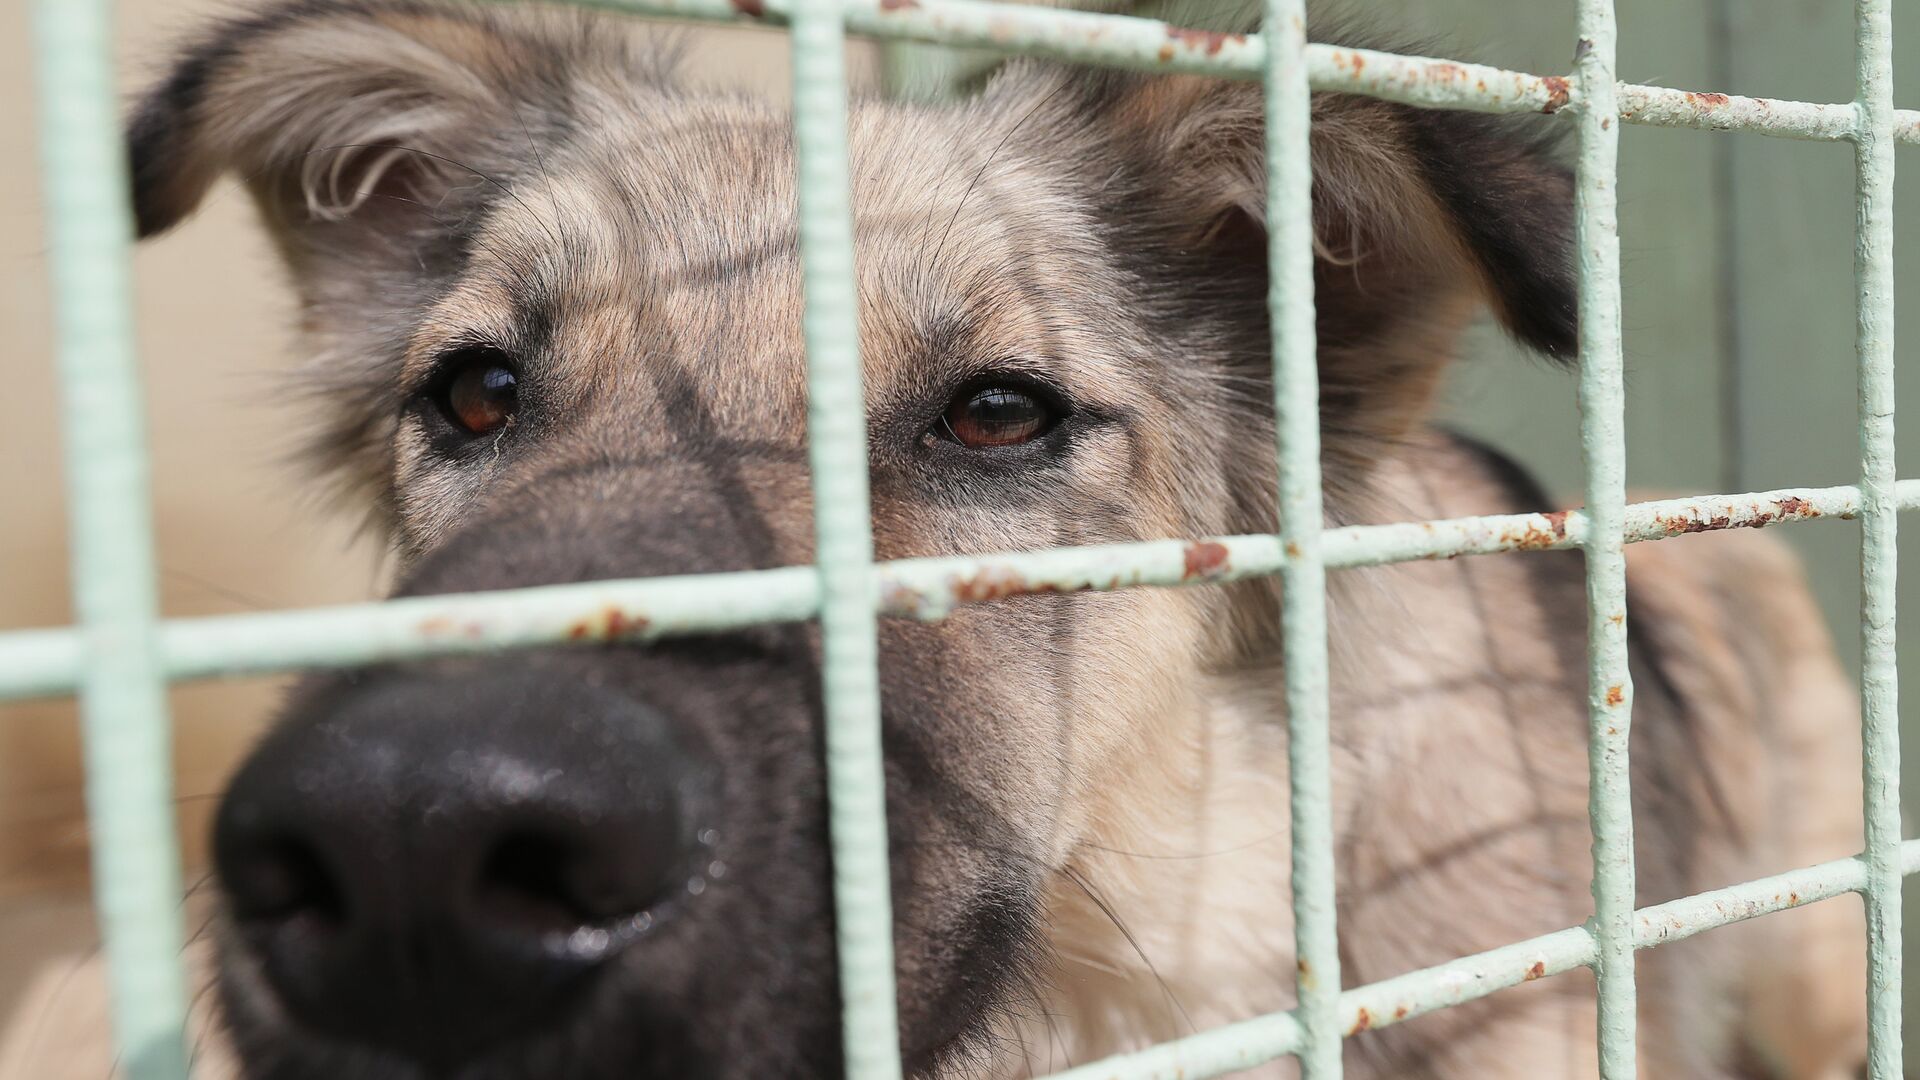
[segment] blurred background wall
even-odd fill
[[[1694,492],[1848,483],[1856,478],[1851,256],[1852,162],[1846,147],[1630,127],[1623,132],[1621,194],[1626,280],[1630,481],[1642,488]],[[150,419],[164,612],[189,615],[367,599],[379,594],[383,570],[379,546],[350,519],[314,502],[298,468],[283,460],[287,431],[304,421],[274,376],[289,362],[290,303],[243,195],[224,185],[191,224],[137,254],[140,333]],[[89,999],[67,985],[96,977],[85,890],[87,844],[76,724],[70,703],[0,704],[0,1077],[105,1076],[105,1057],[62,1050],[63,1032],[82,1029],[32,1006],[57,987],[60,1001]],[[70,620],[38,175],[35,160],[26,4],[0,4],[0,145],[15,148],[0,161],[0,324],[7,403],[0,434],[0,629],[50,625]],[[1637,82],[1827,102],[1851,98],[1851,5],[1825,0],[1621,0],[1621,77]],[[1449,419],[1532,463],[1557,494],[1578,501],[1579,463],[1573,379],[1515,351],[1486,329],[1449,385]],[[1566,70],[1573,40],[1573,0],[1346,0],[1401,41],[1431,41],[1497,65],[1541,72]],[[202,880],[207,821],[223,779],[253,739],[282,682],[262,679],[186,686],[174,691],[176,785],[190,885]],[[1778,530],[1803,551],[1843,655],[1856,659],[1857,530],[1848,524],[1816,523]],[[785,37],[770,32],[695,30],[689,69],[715,82],[786,95]],[[153,77],[170,41],[222,5],[205,0],[130,0],[121,5],[123,71],[129,91]],[[956,62],[927,51],[858,48],[855,80],[872,87],[886,70],[917,93],[933,92],[954,74]],[[1920,182],[1899,186],[1899,302],[1911,326],[1920,310]],[[1920,13],[1901,4],[1896,24],[1901,105],[1920,104]],[[1920,626],[1910,626],[1901,651],[1908,747],[1920,747]],[[1907,417],[1920,417],[1920,333],[1903,335],[1901,406]],[[1907,519],[1901,599],[1920,595],[1920,526]],[[1902,435],[1902,475],[1920,475],[1920,443]],[[1920,178],[1920,152],[1901,149],[1902,175]]]

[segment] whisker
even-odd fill
[[[508,100],[514,112],[518,123],[540,170],[551,210],[557,223],[562,216],[556,198],[552,175],[548,168],[544,155],[526,123],[518,101],[509,95]]]
[[[938,269],[940,259],[959,216],[988,171],[1011,140],[1040,110],[1071,85],[1070,80],[1062,79],[1056,87],[1037,102],[1011,127],[989,154],[987,159],[975,173],[943,230],[940,239],[921,274],[923,281]]]
[[[1198,1031],[1189,1013],[1142,948],[1137,938],[1108,902],[1085,880],[1084,876],[1069,866],[1062,866],[1061,873],[1082,890],[1120,932],[1147,968],[1190,1032]]]

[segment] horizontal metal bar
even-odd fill
[[[1487,996],[1500,990],[1592,965],[1598,956],[1595,939],[1586,927],[1572,927],[1349,990],[1340,995],[1343,1030],[1348,1037]],[[1634,912],[1634,949],[1652,948],[1733,924],[1865,889],[1867,870],[1860,857],[1848,857],[1646,907]],[[1053,1074],[1051,1080],[1201,1080],[1248,1068],[1296,1051],[1304,1033],[1291,1012],[1266,1015]],[[1901,872],[1907,876],[1920,871],[1920,839],[1901,843]]]
[[[312,668],[335,668],[541,645],[651,639],[814,618],[820,601],[817,573],[803,566],[741,572],[590,582],[258,613],[173,619],[161,623],[161,656],[168,678],[175,681]],[[1165,540],[1012,553],[897,560],[874,567],[874,603],[882,614],[930,621],[945,617],[957,606],[1018,595],[1231,581],[1277,574],[1287,563],[1286,547],[1277,536],[1260,534],[1190,540]],[[1498,552],[1567,549],[1585,537],[1586,516],[1575,511],[1329,528],[1321,541],[1327,567],[1339,569]],[[1627,542],[1649,541],[1698,532],[1858,515],[1858,489],[1844,486],[1651,501],[1627,507]],[[80,670],[80,643],[74,629],[56,628],[0,633],[0,700],[63,695],[75,689]],[[1895,489],[1901,510],[1920,508],[1920,480],[1905,480]]]
[[[970,0],[845,0],[844,9],[850,31],[877,38],[949,45],[1143,71],[1193,73],[1245,79],[1260,78],[1266,61],[1261,36],[1198,31],[1151,19]],[[1455,61],[1317,44],[1308,47],[1309,79],[1313,89],[1347,91],[1416,105],[1498,113],[1559,111],[1577,98],[1577,80],[1567,76],[1539,75]],[[1791,138],[1834,141],[1850,139],[1856,130],[1854,105],[1754,98],[1622,83],[1617,87],[1621,118],[1629,123],[1710,130],[1738,130]],[[787,25],[793,0],[572,0],[576,5],[648,17]],[[1896,138],[1920,145],[1920,110],[1896,113]]]
[[[1744,131],[1797,139],[1843,141],[1853,138],[1857,126],[1855,106],[1851,103],[1811,103],[1638,85],[1620,84],[1618,93],[1620,116],[1625,123],[1719,131]]]

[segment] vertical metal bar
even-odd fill
[[[122,1071],[138,1080],[174,1080],[187,1075],[183,1041],[185,1002],[179,918],[180,875],[172,805],[170,738],[163,672],[158,661],[153,543],[142,401],[133,344],[128,252],[133,232],[112,65],[110,0],[38,0],[35,21],[40,126],[61,381],[62,432],[66,450],[75,606],[84,640],[85,667],[81,688],[94,892],[109,966],[115,1039]]]
[[[1743,396],[1747,389],[1741,367],[1745,359],[1739,318],[1741,231],[1739,226],[1738,139],[1721,138],[1712,140],[1710,173],[1714,207],[1714,254],[1717,291],[1715,321],[1718,343],[1719,482],[1721,491],[1737,492],[1749,490],[1746,478],[1748,416]],[[1733,0],[1712,0],[1708,17],[1708,84],[1717,91],[1731,92],[1735,84],[1736,25]]]
[[[791,25],[795,131],[809,382],[809,436],[819,574],[822,591],[826,748],[839,968],[847,1076],[861,1080],[891,1080],[900,1076],[877,662],[876,624],[870,580],[872,556],[866,423],[859,354],[848,153],[844,23],[839,0],[795,0]]]
[[[1628,672],[1624,540],[1625,452],[1620,270],[1617,201],[1619,119],[1615,88],[1617,25],[1612,0],[1581,0],[1575,67],[1580,102],[1576,215],[1580,270],[1580,344],[1582,365],[1579,396],[1589,534],[1584,546],[1588,613],[1590,818],[1592,834],[1593,881],[1600,1073],[1607,1080],[1627,1080],[1636,1074],[1636,1006],[1634,932],[1635,867],[1628,756],[1633,687]]]
[[[1330,781],[1329,715],[1324,564],[1321,557],[1322,507],[1312,236],[1310,112],[1303,0],[1267,0],[1262,28],[1267,47],[1265,79],[1271,315],[1279,473],[1279,525],[1290,558],[1282,572],[1283,636],[1290,756],[1293,909],[1297,968],[1298,1017],[1305,1032],[1299,1055],[1304,1080],[1335,1080],[1342,1075],[1342,1038],[1339,1023],[1340,972],[1336,933],[1334,857]]]
[[[1893,193],[1894,173],[1891,0],[1857,0],[1857,193],[1856,258],[1861,462],[1862,672],[1864,806],[1867,872],[1865,898],[1868,918],[1870,1075],[1878,1080],[1893,1080],[1901,1075],[1901,925],[1900,812],[1895,610],[1897,505],[1895,499]]]

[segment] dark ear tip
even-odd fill
[[[1569,366],[1576,365],[1580,354],[1577,311],[1573,299],[1569,298],[1563,303],[1535,308],[1509,321],[1510,332],[1522,343],[1557,363]]]
[[[180,109],[170,84],[155,90],[137,109],[127,124],[126,147],[130,193],[138,239],[148,239],[173,227],[189,214],[205,191],[206,181],[200,175],[205,165],[196,166],[186,153],[198,137],[191,127],[188,111]]]

